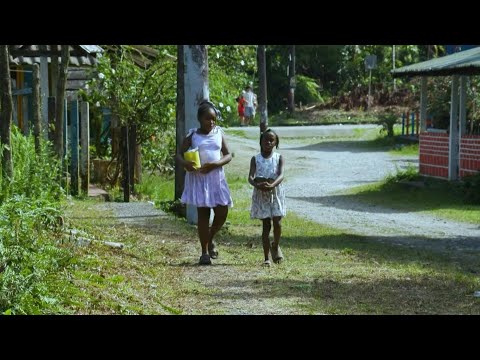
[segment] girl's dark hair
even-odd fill
[[[197,118],[199,122],[201,120],[199,119],[211,109],[213,109],[216,115],[216,119],[219,121],[223,120],[220,112],[213,103],[207,100],[204,100],[200,102],[199,107],[197,113]]]
[[[276,147],[278,150],[279,144],[279,139],[278,135],[275,131],[271,129],[268,129],[261,133],[260,138],[260,148],[262,145],[263,136],[268,133],[273,133],[276,138]]]

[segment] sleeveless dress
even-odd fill
[[[282,183],[270,191],[263,191],[253,188],[251,212],[250,215],[252,219],[263,219],[277,217],[284,217],[286,214],[284,185]],[[274,152],[270,158],[266,159],[260,154],[255,155],[256,167],[255,177],[261,177],[275,179],[278,177],[278,173],[280,154]]]
[[[227,184],[223,167],[219,167],[206,174],[198,172],[186,172],[185,178],[184,189],[180,202],[198,207],[204,207],[213,208],[220,205],[232,207],[233,203],[228,185]],[[208,134],[199,134],[196,129],[190,129],[187,136],[192,135],[191,148],[199,148],[200,161],[202,165],[206,163],[213,162],[221,159],[222,138],[223,130],[217,126]]]

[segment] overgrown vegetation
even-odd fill
[[[463,184],[462,188],[464,193],[464,199],[466,203],[471,204],[480,205],[480,173],[463,178]]]
[[[14,180],[9,184],[6,179],[1,179],[0,206],[0,313],[13,314],[34,314],[52,312],[58,300],[51,295],[51,276],[69,264],[70,252],[59,245],[57,239],[60,238],[63,224],[62,209],[63,191],[59,184],[59,167],[54,157],[49,143],[43,141],[40,154],[36,155],[33,136],[25,137],[15,127],[12,132],[12,148],[14,168]]]

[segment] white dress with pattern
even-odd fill
[[[286,216],[285,197],[283,183],[281,183],[272,190],[268,191],[262,191],[256,188],[254,188],[252,196],[251,217],[253,219],[263,219],[277,217],[282,217]],[[256,167],[255,177],[261,177],[273,179],[277,178],[279,174],[279,170],[280,154],[274,152],[270,158],[265,158],[260,154],[255,155]]]

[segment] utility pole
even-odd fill
[[[260,133],[266,130],[268,126],[267,96],[267,87],[266,70],[266,66],[265,53],[266,49],[265,45],[259,45],[257,48],[257,63],[259,78],[259,97],[258,99],[260,115]]]
[[[295,106],[294,94],[295,88],[295,45],[290,45],[289,64],[289,87],[288,104],[289,112],[292,113],[294,112]]]
[[[393,70],[395,70],[396,66],[396,45],[393,45],[392,58],[393,56]],[[396,78],[394,78],[393,81],[393,86],[395,92],[397,90],[396,83]]]

